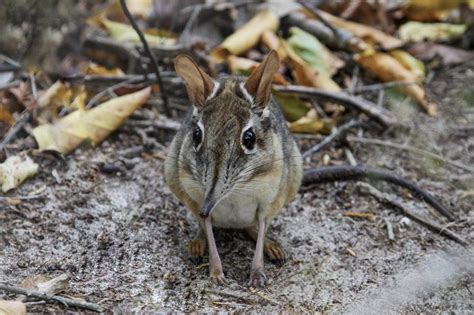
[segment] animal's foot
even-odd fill
[[[267,238],[265,241],[264,246],[264,252],[270,261],[279,265],[281,265],[285,263],[287,258],[286,254],[281,245],[277,242],[273,240]]]
[[[249,284],[251,287],[258,288],[262,288],[266,286],[267,282],[267,278],[264,272],[263,268],[258,268],[260,269],[252,270],[251,272]]]
[[[190,258],[194,263],[199,264],[202,260],[203,257],[206,250],[206,245],[207,245],[205,240],[200,238],[197,238],[189,242],[187,249],[190,256]]]
[[[222,270],[211,270],[210,273],[210,278],[213,283],[217,284],[222,285],[226,283],[226,280]]]

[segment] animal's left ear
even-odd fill
[[[272,81],[274,74],[278,71],[280,64],[279,58],[277,52],[273,49],[266,57],[262,62],[252,73],[249,78],[245,81],[244,87],[250,95],[254,98],[255,106],[261,107],[265,107],[269,102],[271,98],[271,87]]]

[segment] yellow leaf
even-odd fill
[[[85,71],[87,75],[94,75],[111,76],[115,76],[113,77],[119,76],[123,76],[124,74],[123,72],[119,67],[110,69],[99,65],[94,63],[90,63]]]
[[[233,74],[242,75],[248,76],[251,73],[252,69],[258,66],[258,62],[255,61],[250,59],[230,55],[227,59],[227,63],[230,69]]]
[[[390,51],[389,54],[402,64],[405,68],[409,70],[417,77],[417,81],[421,81],[425,76],[426,71],[425,68],[424,63],[417,59],[407,52],[402,50],[393,50],[395,51]]]
[[[348,21],[334,16],[326,12],[321,11],[322,16],[330,23],[337,27],[344,29],[361,38],[366,42],[372,44],[379,45],[384,49],[389,50],[397,48],[403,45],[404,41],[387,34],[372,27],[357,23]]]
[[[450,10],[455,8],[459,6],[463,1],[461,0],[428,0],[430,1],[424,0],[408,0],[406,4],[410,10],[416,11],[429,10]]]
[[[465,31],[466,31],[467,27],[466,25],[460,25],[445,23],[424,23],[411,21],[402,25],[399,29],[399,33],[401,38],[407,41],[418,42],[426,40],[435,41],[442,41],[451,40],[462,36]]]
[[[128,42],[141,43],[138,35],[133,28],[127,24],[111,21],[104,18],[103,24],[112,38],[118,41],[124,42]],[[155,35],[144,34],[147,41],[150,46],[154,46],[173,45],[176,43],[176,39],[172,38],[163,37]]]
[[[77,110],[59,120],[53,124],[40,125],[33,130],[33,134],[38,144],[40,150],[51,150],[59,152],[66,155],[82,143],[87,140],[91,141],[93,145],[97,145],[122,124],[126,118],[147,101],[152,89],[149,87],[137,92],[118,97],[101,104],[90,110],[86,111]]]
[[[217,47],[211,51],[211,56],[219,62],[224,61],[230,54],[235,55],[240,55],[256,45],[260,40],[261,35],[267,30],[276,31],[279,24],[279,17],[270,10],[263,10],[258,13],[249,21],[234,33],[228,37]]]
[[[232,55],[228,56],[226,61],[233,74],[248,76],[259,64],[259,63],[253,60],[235,56]],[[287,85],[288,81],[278,72],[273,76],[273,83],[276,84]]]
[[[384,82],[401,81],[408,83],[412,83],[401,87],[411,97],[430,115],[435,116],[436,114],[436,105],[426,101],[424,89],[418,84],[418,79],[416,75],[405,67],[396,59],[387,53],[379,52],[375,52],[371,54],[361,54],[354,57],[357,62],[366,70]]]
[[[330,133],[331,129],[335,122],[331,119],[321,119],[315,115],[313,109],[307,115],[303,117],[296,121],[289,124],[289,130],[294,133],[304,133],[311,134],[322,133],[326,134]]]
[[[0,314],[3,315],[26,315],[26,306],[23,302],[19,301],[10,301],[0,300]]]
[[[0,166],[0,184],[2,184],[2,191],[5,192],[18,187],[23,181],[32,176],[36,174],[38,170],[38,165],[32,161],[29,157],[25,155],[26,156],[11,156],[4,162]]]

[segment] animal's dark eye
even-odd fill
[[[254,148],[256,140],[256,137],[254,131],[250,128],[243,133],[242,139],[242,143],[248,150],[252,150]]]
[[[196,126],[193,132],[193,142],[195,147],[199,146],[202,140],[202,132],[199,126]]]

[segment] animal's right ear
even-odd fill
[[[175,59],[174,65],[177,73],[185,82],[188,96],[193,105],[200,107],[203,106],[206,100],[211,94],[213,91],[215,84],[211,77],[204,72],[193,60],[192,58],[186,55],[178,55]]]

